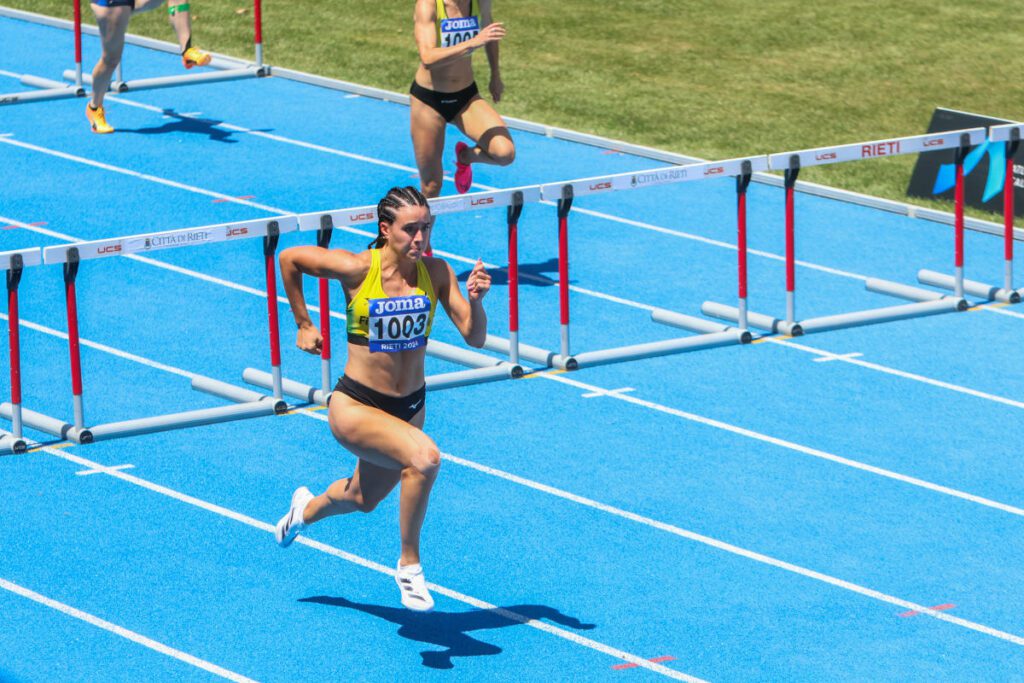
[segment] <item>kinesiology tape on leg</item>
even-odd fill
[[[171,16],[181,13],[185,13],[190,11],[190,5],[187,3],[183,3],[175,5],[168,4],[168,14]]]

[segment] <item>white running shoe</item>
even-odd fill
[[[432,610],[434,606],[434,601],[426,585],[424,574],[420,564],[403,566],[399,563],[395,579],[401,591],[401,603],[408,609],[420,612],[427,612]]]
[[[307,487],[298,487],[293,493],[290,510],[277,523],[274,536],[281,547],[288,547],[299,533],[306,526],[303,520],[303,514],[306,506],[314,496]]]

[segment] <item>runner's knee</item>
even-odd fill
[[[499,166],[506,166],[512,163],[515,158],[515,145],[509,138],[496,137],[491,142],[488,153]]]
[[[412,459],[411,464],[412,469],[427,477],[431,477],[436,476],[441,460],[439,449],[432,443],[424,445]]]

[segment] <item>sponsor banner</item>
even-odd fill
[[[267,236],[269,223],[276,220],[280,235],[297,229],[298,224],[295,216],[283,216],[273,218],[206,226],[102,240],[75,243],[44,249],[44,259],[47,264],[67,262],[67,251],[72,248],[78,249],[80,260],[84,260],[198,245],[203,244]]]
[[[984,140],[985,132],[982,128],[965,129],[962,125],[958,130],[915,136],[873,141],[775,154],[769,156],[770,167],[774,170],[784,170],[790,168],[793,157],[798,157],[800,167],[817,166],[844,162],[942,150],[960,147],[962,134],[968,134],[970,146],[979,144]]]
[[[451,214],[482,209],[511,206],[514,192],[522,192],[524,205],[540,201],[541,194],[539,185],[498,191],[434,198],[427,200],[433,216]],[[320,229],[322,216],[330,216],[334,227],[361,225],[377,223],[376,205],[300,214],[297,218],[300,231],[315,231]]]
[[[327,211],[322,211],[298,215],[299,231],[318,231],[322,226],[322,220],[323,216],[330,216],[333,227],[341,227],[377,223],[376,205],[359,207],[345,208]]]
[[[936,107],[928,129],[930,133],[938,133],[968,126],[993,127],[990,139],[982,138],[967,155],[963,163],[965,204],[980,209],[1003,214],[1003,190],[1006,177],[1006,143],[1010,130],[1017,128],[1024,132],[1024,126],[1004,125],[1011,122],[1001,119]],[[917,160],[907,188],[907,196],[931,199],[953,199],[955,188],[955,164],[951,155],[935,155],[923,154]],[[1012,168],[1016,216],[1024,216],[1024,144],[1015,154]]]
[[[10,270],[12,257],[19,254],[22,258],[22,263],[23,267],[39,265],[42,261],[42,252],[40,248],[31,248],[0,252],[0,270]]]
[[[574,196],[582,196],[605,192],[668,184],[719,177],[730,177],[743,174],[744,162],[750,162],[750,173],[768,170],[767,156],[756,156],[710,162],[671,166],[656,169],[575,180],[565,183],[554,183],[541,186],[542,197],[546,200],[555,201],[561,198],[563,186],[572,185]]]

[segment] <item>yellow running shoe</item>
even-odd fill
[[[196,66],[206,66],[211,62],[212,58],[210,54],[196,47],[189,47],[182,55],[183,64],[186,69],[190,69]]]
[[[105,115],[105,111],[102,106],[95,109],[91,108],[91,104],[87,104],[86,111],[86,116],[90,123],[92,132],[100,134],[106,134],[113,133],[115,129],[106,122]]]

